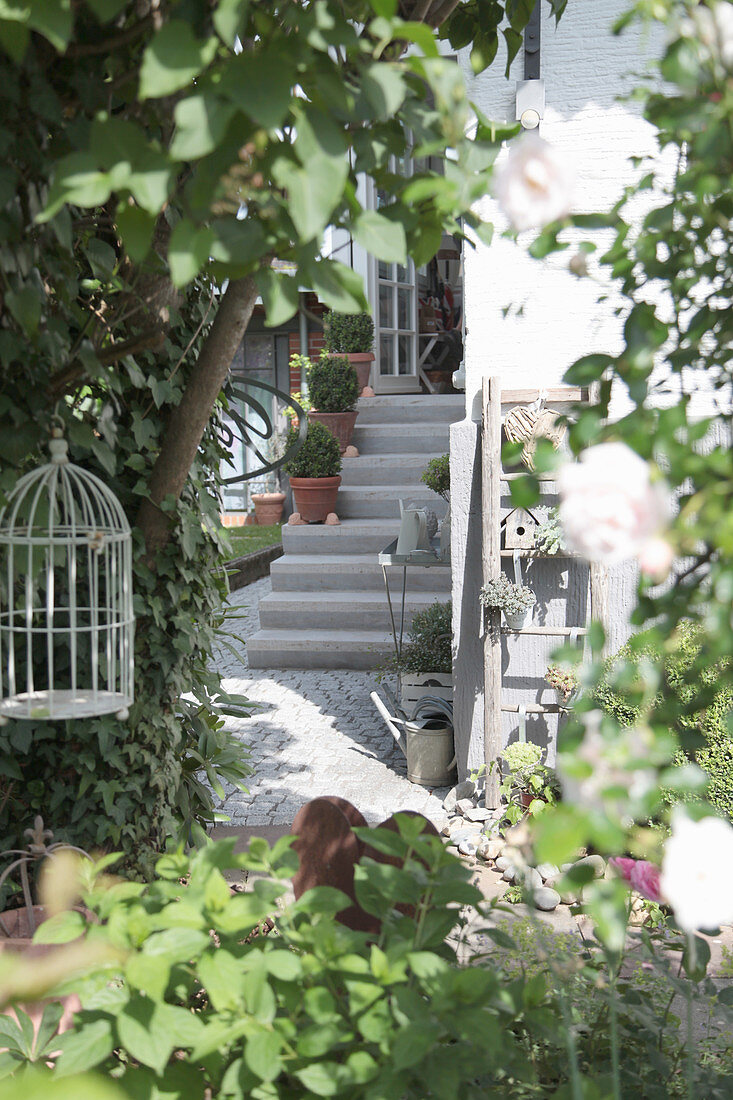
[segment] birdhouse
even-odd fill
[[[535,536],[539,524],[537,518],[529,511],[522,508],[516,508],[509,513],[502,522],[502,526],[504,533],[504,549],[532,549],[535,544]]]

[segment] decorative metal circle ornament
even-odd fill
[[[129,524],[117,498],[97,476],[69,462],[67,444],[58,428],[53,430],[49,447],[51,462],[21,476],[0,513],[0,723],[13,719],[52,720],[113,714],[125,720],[133,697],[133,661],[132,544]]]

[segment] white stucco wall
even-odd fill
[[[455,649],[455,725],[459,767],[463,773],[483,761],[483,657],[478,600],[481,576],[480,448],[478,426],[482,377],[498,373],[504,387],[547,387],[560,382],[567,367],[584,353],[618,350],[621,321],[614,315],[614,302],[596,303],[602,289],[595,280],[575,278],[566,267],[573,249],[538,263],[525,253],[533,234],[523,234],[519,244],[501,237],[505,223],[493,199],[488,195],[480,206],[481,214],[496,225],[493,244],[466,250],[466,420],[451,428],[451,447],[453,596]],[[611,32],[612,23],[628,6],[625,0],[571,0],[557,30],[551,18],[542,19],[542,73],[546,87],[546,111],[539,133],[574,160],[577,179],[573,209],[580,213],[608,209],[640,174],[628,158],[657,154],[654,130],[639,116],[637,105],[617,101],[632,88],[660,47],[661,34],[650,38],[636,26],[617,38]],[[558,561],[536,564],[530,581],[539,598],[534,620],[549,625],[577,625],[585,619],[586,575],[581,565]],[[505,640],[503,658],[504,697],[507,702],[540,702],[548,696],[542,675],[557,639],[514,637]],[[470,81],[474,101],[489,118],[502,122],[515,119],[515,80],[523,77],[523,50],[519,51],[509,82],[499,67]],[[628,615],[634,599],[635,577],[632,567],[613,574],[610,583],[611,649],[617,648],[628,635]],[[553,761],[556,719],[529,719],[526,737],[548,747],[548,760]],[[504,743],[517,736],[517,717],[506,715],[503,726]],[[507,497],[502,500],[502,515],[512,507]],[[624,397],[618,394],[615,407],[620,413]]]

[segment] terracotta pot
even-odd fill
[[[251,499],[255,509],[256,521],[257,525],[275,525],[281,521],[285,498],[285,494],[281,492],[265,492],[267,493],[252,494]]]
[[[290,478],[290,484],[293,494],[295,511],[299,513],[302,519],[307,522],[323,522],[330,512],[335,511],[336,499],[342,476],[338,475],[333,477],[321,478]]]
[[[371,365],[375,358],[374,354],[370,352],[364,353],[347,353],[347,357],[349,361],[356,369],[360,392],[369,385],[371,370]]]
[[[351,441],[358,412],[354,411],[327,413],[312,410],[309,414],[309,420],[320,422],[335,436],[339,443],[341,454],[345,452]]]

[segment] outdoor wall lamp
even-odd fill
[[[536,129],[544,116],[545,100],[545,85],[543,79],[525,79],[516,83],[516,117],[520,122],[522,127],[527,130]]]
[[[535,130],[544,116],[545,102],[545,88],[544,81],[540,76],[541,52],[541,3],[537,0],[524,32],[524,79],[516,83],[516,118],[525,130]]]

